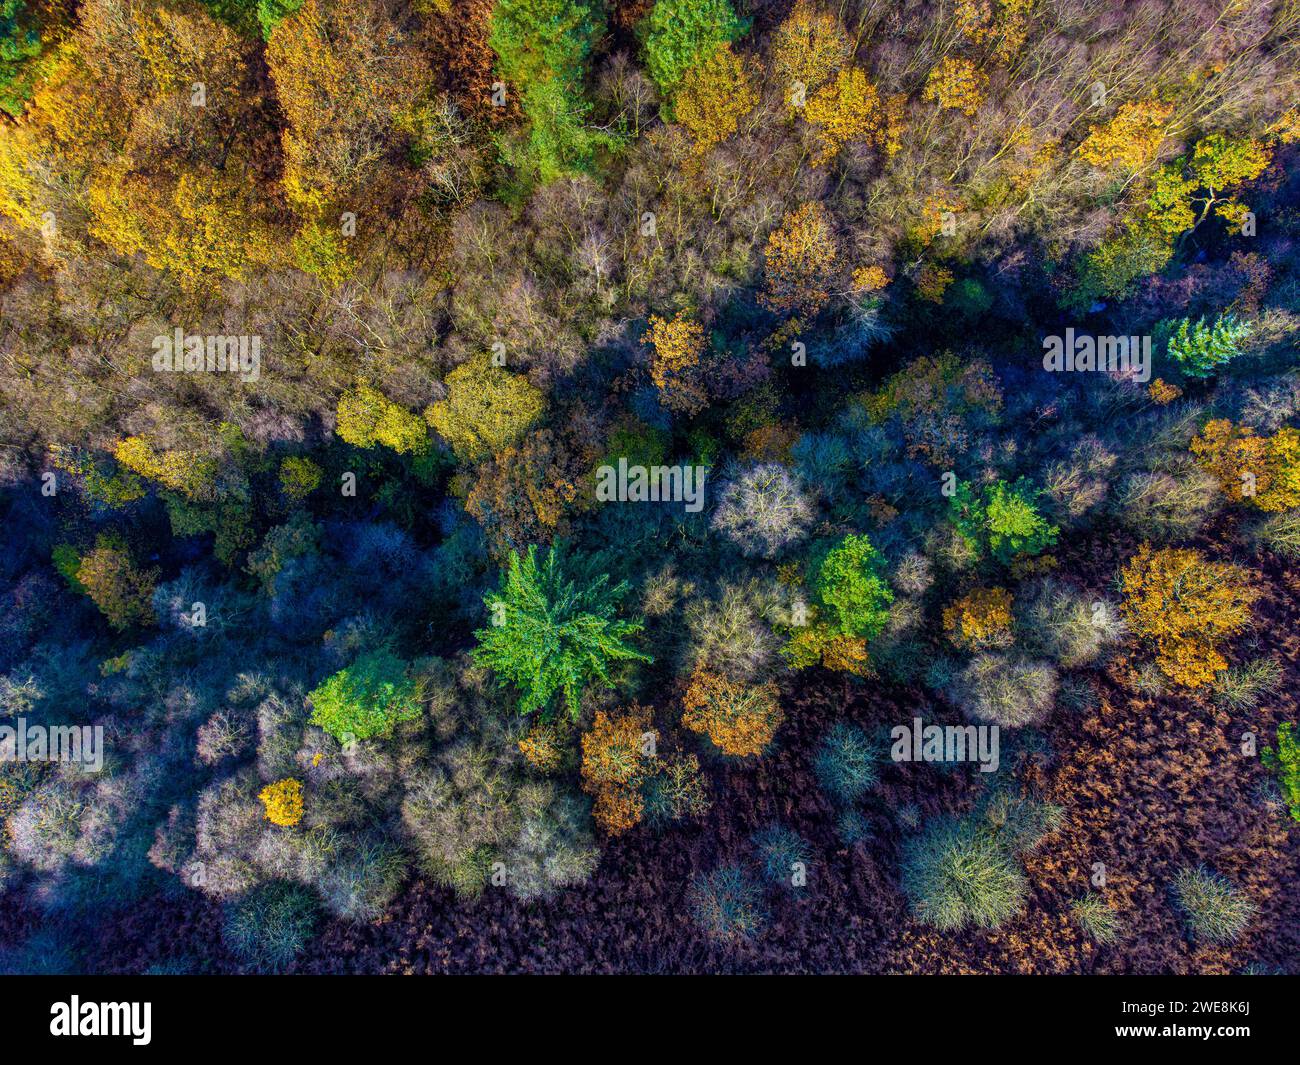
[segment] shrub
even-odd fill
[[[709,938],[729,946],[740,945],[757,937],[768,922],[761,891],[739,866],[730,865],[721,867],[706,875],[696,876],[688,892],[688,903],[696,921]]]
[[[803,886],[795,881],[805,877],[811,862],[809,845],[797,832],[778,824],[772,824],[761,830],[753,836],[752,843],[757,853],[760,867],[764,878],[774,885]]]
[[[1292,511],[1277,514],[1264,521],[1252,531],[1252,537],[1268,549],[1288,559],[1300,559],[1300,508]]]
[[[1022,655],[991,652],[978,654],[950,681],[947,690],[950,698],[970,716],[1007,728],[1036,724],[1042,721],[1053,707],[1058,683],[1056,671],[1047,663],[1032,660]]]
[[[643,793],[646,820],[653,825],[662,825],[692,817],[702,816],[712,806],[708,788],[695,755],[671,755],[663,759],[661,768],[645,785]]]
[[[1218,674],[1213,683],[1213,697],[1218,704],[1236,710],[1254,709],[1264,696],[1275,692],[1280,686],[1284,673],[1279,660],[1271,657],[1259,657],[1249,661],[1242,666],[1230,668]]]
[[[692,676],[684,698],[683,727],[706,735],[717,748],[727,755],[742,757],[761,754],[770,744],[784,717],[779,703],[777,686],[769,681],[755,686],[734,682],[701,667]]]
[[[772,558],[805,536],[815,513],[795,474],[779,463],[762,463],[737,472],[726,484],[712,519],[712,527],[735,543],[744,555]]]
[[[917,919],[942,930],[955,930],[971,925],[994,929],[1022,908],[1029,893],[1029,883],[1010,852],[970,821],[939,820],[930,826],[923,834],[908,841],[903,848],[902,885]]]
[[[418,684],[407,677],[406,664],[387,650],[378,650],[361,656],[349,667],[331,676],[308,695],[313,708],[311,721],[342,742],[389,736],[397,723],[418,718],[421,713],[421,690]]]
[[[1172,888],[1176,902],[1184,914],[1194,937],[1205,942],[1223,944],[1234,942],[1250,923],[1257,911],[1256,905],[1226,878],[1202,866],[1181,870],[1173,882]]]
[[[1125,616],[1136,633],[1156,644],[1158,668],[1170,679],[1189,688],[1209,684],[1228,665],[1217,645],[1241,631],[1251,620],[1250,607],[1260,593],[1251,584],[1247,572],[1238,566],[1211,561],[1193,549],[1154,549],[1145,544],[1121,572]]]
[[[577,719],[582,688],[594,679],[611,688],[610,668],[615,662],[652,660],[629,645],[627,639],[643,630],[643,622],[615,619],[615,606],[627,589],[626,582],[610,588],[606,574],[580,587],[566,577],[554,547],[539,566],[534,545],[523,555],[511,552],[499,591],[484,597],[493,624],[474,633],[479,642],[472,653],[475,661],[497,672],[501,684],[514,684],[520,691],[519,713],[526,714],[538,709],[548,710],[556,694],[561,692],[570,715]]]
[[[283,827],[292,827],[302,819],[304,808],[303,790],[301,782],[292,778],[285,779],[268,785],[259,793],[259,798],[263,804],[266,819],[276,825]]]
[[[1118,937],[1120,929],[1120,917],[1107,903],[1100,893],[1091,892],[1085,896],[1070,903],[1071,912],[1081,927],[1099,944],[1106,945],[1113,943]]]
[[[314,934],[319,915],[318,903],[310,892],[296,885],[282,882],[273,882],[256,889],[229,905],[223,928],[223,939],[228,949],[242,961],[264,972],[279,973],[294,961]]]
[[[1278,726],[1276,737],[1276,747],[1266,748],[1263,752],[1263,764],[1277,774],[1284,799],[1293,819],[1300,821],[1300,743],[1295,736],[1295,726],[1288,721]]]
[[[880,752],[860,726],[838,721],[825,735],[818,746],[814,759],[814,772],[821,786],[835,802],[846,805],[857,802],[874,786],[879,777]]]

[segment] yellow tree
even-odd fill
[[[829,215],[820,201],[812,201],[785,215],[781,224],[769,237],[766,247],[765,289],[759,298],[763,305],[776,312],[815,314],[829,299],[838,253]]]
[[[730,44],[723,44],[709,57],[689,70],[674,100],[675,117],[691,134],[696,154],[703,154],[738,131],[742,121],[753,111],[758,101],[757,87],[742,58],[736,55]]]
[[[856,67],[845,67],[840,70],[833,79],[824,85],[807,101],[805,119],[816,129],[823,144],[815,163],[823,163],[837,155],[848,143],[865,140],[882,132],[884,116],[879,95],[864,73]]]
[[[707,403],[707,394],[695,375],[706,346],[704,328],[698,323],[680,314],[670,321],[653,314],[649,320],[650,327],[645,340],[655,349],[651,364],[651,376],[660,392],[661,400],[668,409],[691,415],[698,413]]]

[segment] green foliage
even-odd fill
[[[227,947],[241,960],[266,973],[280,973],[299,955],[313,935],[319,914],[318,904],[310,892],[296,885],[283,882],[272,882],[231,903],[223,930],[223,938]]]
[[[511,553],[498,591],[484,597],[492,624],[474,633],[480,644],[472,651],[476,661],[494,670],[502,684],[513,684],[520,692],[519,713],[526,714],[539,709],[549,712],[555,694],[562,691],[567,711],[577,719],[582,688],[593,679],[611,688],[610,666],[617,661],[652,661],[626,642],[643,628],[642,622],[614,618],[616,605],[627,590],[626,582],[610,588],[606,574],[580,587],[564,575],[554,546],[539,566],[534,545],[523,555]]]
[[[850,804],[861,800],[878,780],[881,753],[860,727],[844,722],[839,722],[832,726],[817,748],[814,760],[814,772],[821,786],[836,803]]]
[[[268,41],[277,24],[297,11],[302,6],[302,0],[257,0],[257,19],[263,38]]]
[[[1029,884],[1010,850],[972,819],[935,821],[922,835],[910,839],[903,848],[902,887],[910,900],[915,917],[942,930],[956,930],[972,925],[983,928],[995,928],[1021,909],[1029,894]]]
[[[0,110],[16,117],[21,114],[32,87],[31,71],[35,60],[41,55],[43,48],[36,12],[36,5],[26,0],[0,0]]]
[[[421,713],[422,692],[419,684],[408,677],[406,663],[388,651],[382,649],[362,655],[352,665],[328,678],[309,694],[313,709],[311,721],[341,742],[389,736],[397,723],[418,718]]]
[[[748,31],[748,21],[737,16],[729,0],[658,0],[639,28],[644,40],[646,68],[662,93],[669,94],[675,90],[686,74],[696,63],[709,57],[722,45],[734,42]]]
[[[1012,485],[1000,479],[978,491],[968,482],[961,483],[950,500],[952,519],[957,530],[972,547],[988,553],[1004,564],[1021,557],[1036,555],[1055,543],[1060,528],[1049,524],[1039,511],[1038,500],[1042,493],[1034,488],[1026,478],[1020,478]]]
[[[1238,939],[1257,912],[1257,907],[1243,892],[1224,877],[1203,867],[1183,869],[1174,880],[1172,887],[1175,900],[1185,916],[1194,937],[1200,941],[1217,944],[1228,944]]]
[[[597,148],[614,143],[610,135],[587,127],[584,120],[591,107],[581,98],[588,58],[603,29],[603,14],[597,6],[576,0],[499,0],[493,11],[489,44],[497,56],[499,73],[519,92],[528,126],[527,138],[519,148],[504,145],[506,159],[544,184],[567,174],[590,171]]]
[[[1098,301],[1127,298],[1140,278],[1162,271],[1173,256],[1173,244],[1167,236],[1151,228],[1140,227],[1126,229],[1116,237],[1104,241],[1095,249],[1084,256],[1078,266],[1075,286],[1062,301],[1066,307],[1077,311],[1087,311]]]
[[[1277,746],[1264,749],[1263,764],[1277,774],[1282,792],[1292,818],[1300,822],[1300,743],[1295,734],[1295,726],[1290,722],[1284,722],[1277,728]]]
[[[885,559],[865,535],[851,534],[846,536],[827,553],[817,569],[813,584],[817,603],[825,612],[823,619],[833,625],[838,632],[870,640],[879,634],[888,622],[890,605],[894,598],[885,576]]]
[[[1178,369],[1190,377],[1205,378],[1212,376],[1224,365],[1241,354],[1243,345],[1254,331],[1249,323],[1240,321],[1232,313],[1220,316],[1208,326],[1203,317],[1194,323],[1188,318],[1163,322],[1157,328],[1157,337],[1164,340],[1166,353]]]

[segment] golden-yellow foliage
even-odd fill
[[[1168,548],[1156,550],[1145,544],[1121,572],[1124,616],[1137,634],[1155,643],[1158,667],[1174,682],[1192,688],[1208,684],[1228,665],[1218,645],[1246,627],[1251,618],[1250,606],[1260,596],[1244,568],[1210,560],[1196,550]]]

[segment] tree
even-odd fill
[[[1075,151],[1084,161],[1099,169],[1114,168],[1123,171],[1139,171],[1153,162],[1165,137],[1168,124],[1174,109],[1174,105],[1153,99],[1125,102],[1109,121],[1093,126]]]
[[[788,107],[797,111],[806,98],[832,79],[836,73],[853,56],[853,46],[838,19],[807,0],[798,0],[790,14],[774,35],[771,53],[772,66]]]
[[[642,622],[615,618],[616,605],[628,589],[625,582],[610,588],[607,574],[580,585],[565,577],[556,549],[552,546],[539,566],[534,545],[523,555],[512,551],[498,591],[484,598],[492,623],[474,634],[479,643],[473,652],[474,660],[497,673],[501,685],[512,685],[520,691],[519,713],[527,714],[540,709],[549,714],[555,695],[561,692],[568,712],[575,720],[579,713],[582,688],[593,680],[612,688],[610,669],[616,662],[653,660],[626,642],[644,628]]]
[[[519,91],[528,126],[526,140],[520,149],[506,152],[508,158],[546,184],[568,173],[590,170],[596,148],[613,143],[609,136],[588,128],[583,121],[590,107],[582,98],[587,62],[604,25],[599,8],[582,0],[499,0],[493,11],[489,43],[498,57],[498,72]]]
[[[1276,513],[1300,507],[1300,431],[1285,426],[1270,436],[1258,436],[1250,426],[1235,426],[1227,419],[1214,419],[1207,423],[1189,446],[1202,466],[1213,474],[1228,497],[1236,502],[1247,502],[1265,512]]]
[[[754,110],[758,102],[758,91],[743,59],[736,55],[729,44],[723,44],[688,70],[684,77],[673,103],[675,117],[692,135],[696,154],[703,154],[738,131],[741,122]]]
[[[362,384],[342,394],[338,400],[335,431],[342,440],[357,447],[370,448],[378,444],[391,448],[399,454],[419,453],[428,447],[428,432],[420,417],[404,409],[370,386]]]
[[[1209,684],[1228,664],[1218,646],[1249,625],[1252,604],[1259,596],[1246,571],[1237,566],[1207,559],[1196,550],[1168,548],[1156,550],[1145,544],[1121,571],[1120,581],[1124,596],[1123,613],[1136,634],[1155,643],[1158,667],[1174,682],[1192,688]]]
[[[1060,528],[1049,524],[1038,509],[1038,500],[1043,493],[1022,477],[1012,485],[1000,479],[978,491],[967,482],[961,483],[949,501],[955,526],[964,539],[978,550],[986,551],[1006,565],[1020,557],[1036,555],[1055,543]]]
[[[864,140],[881,133],[884,120],[879,94],[863,72],[855,67],[845,67],[829,82],[815,92],[807,102],[804,113],[806,120],[815,127],[822,141],[822,147],[816,162],[825,162],[834,157],[849,143]]]
[[[660,392],[661,401],[667,409],[690,416],[697,414],[707,405],[707,394],[699,379],[699,363],[706,349],[705,331],[700,324],[678,313],[670,322],[656,315],[650,316],[646,340],[654,350],[651,366],[651,377]]]
[[[1249,323],[1240,321],[1232,313],[1219,316],[1212,324],[1207,325],[1203,317],[1193,323],[1189,317],[1173,322],[1163,322],[1156,332],[1166,339],[1166,353],[1183,373],[1195,378],[1207,378],[1214,375],[1220,367],[1241,354],[1242,346],[1254,331]]]
[[[385,648],[361,655],[351,666],[330,676],[308,695],[312,708],[311,722],[326,731],[341,743],[372,738],[387,738],[398,723],[418,718],[422,712],[422,689],[416,681],[407,677],[407,664]]]
[[[754,685],[729,679],[700,666],[693,673],[683,699],[682,725],[689,730],[704,734],[722,753],[735,757],[757,756],[768,748],[784,718],[775,684],[769,681]]]
[[[831,283],[837,260],[837,249],[829,215],[820,201],[809,201],[785,216],[780,226],[770,234],[765,251],[766,267],[765,288],[759,299],[762,304],[777,313],[816,314],[829,299]]]
[[[691,68],[716,53],[720,47],[733,43],[748,31],[748,23],[736,15],[729,0],[658,0],[639,29],[644,39],[646,68],[662,93],[671,96]]]
[[[157,619],[151,602],[158,575],[157,569],[141,570],[135,565],[124,542],[110,534],[101,534],[94,549],[81,558],[75,573],[76,583],[101,611],[114,629],[124,630],[137,626],[154,624]]]
[[[483,356],[463,363],[446,376],[447,397],[429,407],[425,413],[426,420],[452,447],[461,462],[476,462],[517,443],[540,418],[545,408],[543,394],[522,375],[491,365],[489,357]]]
[[[961,58],[943,57],[931,71],[923,91],[924,98],[933,101],[941,108],[955,109],[969,117],[976,115],[987,94],[988,77],[969,60]]]

